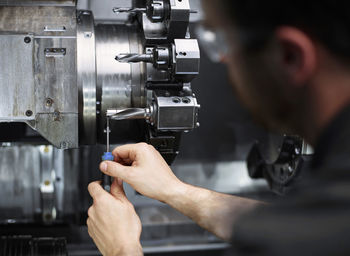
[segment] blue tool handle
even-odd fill
[[[106,191],[110,192],[112,181],[111,182],[111,177],[107,175],[103,174],[102,175],[102,186]],[[102,157],[102,161],[114,161],[114,157],[111,152],[105,152],[103,156]]]

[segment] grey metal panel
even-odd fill
[[[78,114],[61,114],[58,116],[55,114],[38,114],[36,118],[36,128],[41,135],[45,138],[52,144],[57,147],[63,149],[74,148],[78,148],[79,145],[78,140],[78,130],[77,126],[78,122]]]
[[[9,147],[0,147],[0,222],[7,222],[11,223],[18,222],[32,222],[36,220],[36,215],[43,215],[43,217],[49,217],[44,211],[50,209],[47,207],[54,207],[57,211],[57,218],[74,213],[77,209],[77,204],[78,164],[78,150],[67,150],[65,151],[56,149],[51,146],[11,146]],[[51,198],[45,197],[50,190],[54,191]],[[44,219],[44,221],[50,221],[50,218]],[[50,183],[45,182],[50,180]]]
[[[8,31],[22,33],[32,33],[36,36],[71,36],[76,37],[76,12],[75,7],[42,7],[40,8],[31,6],[25,7],[0,7],[0,31]],[[65,26],[65,31],[52,31],[56,28],[59,30]],[[46,27],[51,31],[47,31]]]
[[[25,122],[38,132],[55,146],[61,148],[78,147],[78,96],[76,68],[76,16],[74,7],[0,7],[0,31],[6,31],[0,33],[0,54],[2,58],[0,62],[0,91],[4,99],[0,104],[0,121],[7,122],[20,121]],[[63,50],[65,54],[48,55],[46,50]]]
[[[11,6],[73,6],[76,4],[76,0],[0,0],[0,5]]]
[[[2,99],[0,102],[0,122],[11,120],[22,121],[34,119],[35,104],[34,91],[33,48],[33,40],[32,36],[28,37],[29,36],[24,34],[20,35],[12,35],[0,34],[0,54],[1,58],[0,63],[0,90]],[[25,112],[29,110],[33,113],[28,117]],[[26,36],[28,41],[28,43],[23,42]]]
[[[77,79],[76,74],[76,40],[71,38],[54,38],[35,38],[35,57],[36,61],[35,70],[35,77],[36,89],[35,93],[36,99],[36,109],[37,113],[52,113],[56,111],[63,113],[74,113],[78,114],[78,92],[76,84]],[[45,51],[48,48],[65,49],[65,55],[60,57],[45,57]],[[50,105],[46,103],[47,99],[51,99]]]
[[[34,218],[35,212],[40,212],[40,193],[39,189],[40,179],[40,156],[38,150],[33,147],[23,146],[21,147],[7,148],[0,148],[0,186],[1,190],[0,211],[0,219],[25,219],[30,220]],[[6,215],[5,209],[9,209]]]

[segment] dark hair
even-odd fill
[[[256,49],[260,48],[270,39],[277,27],[284,25],[294,26],[302,30],[326,47],[329,51],[345,60],[350,61],[350,1],[346,0],[264,0],[220,0],[224,3],[223,8],[232,19],[234,26],[243,31],[243,35],[246,31],[250,40],[249,46]]]

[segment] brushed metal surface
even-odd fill
[[[145,107],[147,100],[145,86],[145,63],[136,63],[132,64],[126,63],[121,63],[115,60],[116,56],[121,53],[129,53],[133,52],[142,53],[143,49],[143,45],[136,26],[117,25],[99,25],[95,27],[96,33],[96,50],[97,84],[97,101],[99,104],[98,128],[99,134],[103,134],[106,122],[106,113],[108,109],[120,109],[138,107]],[[130,123],[124,124],[118,124],[112,123],[112,130],[116,130],[120,133],[124,131],[130,131],[131,128]]]
[[[96,144],[96,71],[95,34],[93,15],[90,11],[80,11],[77,18],[78,22],[77,29],[77,81],[79,93],[79,111],[80,115],[79,120],[79,126],[80,144]]]
[[[0,5],[9,6],[73,6],[76,4],[76,0],[0,0]]]
[[[51,143],[59,148],[71,148],[78,147],[78,92],[76,84],[76,16],[74,7],[0,7],[0,32],[0,53],[2,59],[0,66],[0,90],[4,99],[0,104],[0,122],[25,122],[38,132]],[[51,58],[46,55],[45,50],[54,48],[65,49],[65,55],[59,58]]]
[[[34,62],[33,58],[34,52],[34,44],[32,35],[24,34],[16,35],[0,34],[0,54],[1,58],[0,65],[0,88],[2,99],[0,102],[0,122],[5,122],[10,120],[23,122],[35,119],[35,101],[34,66]],[[31,115],[26,114],[27,111],[31,111]],[[24,42],[25,38],[27,38],[28,43]]]
[[[56,7],[52,6],[48,7],[22,6],[16,7],[10,7],[0,6],[0,31],[8,31],[20,33],[33,33],[36,37],[41,36],[65,36],[76,37],[76,12],[75,7]],[[65,27],[66,31],[47,31],[46,27]]]
[[[77,170],[78,168],[77,163],[78,151],[74,150],[64,151],[56,149],[51,146],[23,146],[0,147],[0,223],[33,222],[39,217],[51,214],[54,206],[57,219],[61,219],[65,215],[73,214],[76,210],[76,199],[78,176]],[[46,197],[49,193],[48,187],[52,192],[51,197]],[[51,221],[54,219],[42,219],[45,221]]]

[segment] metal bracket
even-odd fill
[[[50,57],[64,57],[66,54],[66,48],[45,48],[45,55],[47,58]]]

